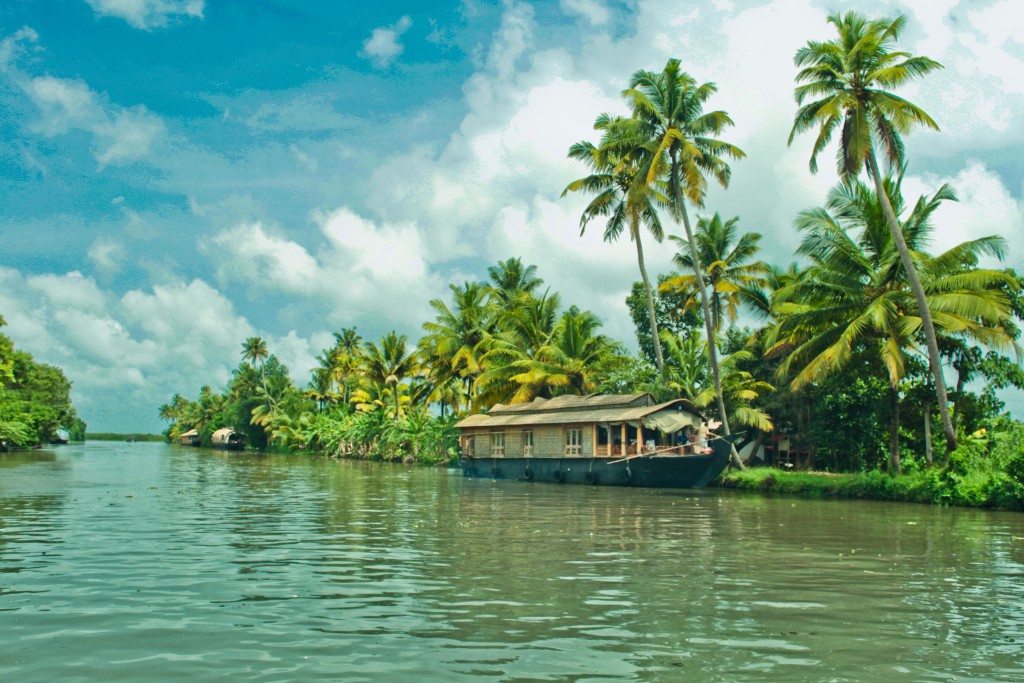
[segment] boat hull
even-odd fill
[[[713,453],[681,456],[634,456],[627,460],[603,457],[595,458],[566,457],[560,458],[531,457],[527,458],[489,457],[474,458],[463,456],[460,461],[464,477],[476,478],[606,486],[657,488],[699,488],[713,482],[729,463],[730,445],[725,439],[714,441]]]

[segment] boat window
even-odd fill
[[[566,445],[565,452],[566,455],[580,455],[582,451],[582,429],[567,429],[565,432],[566,437],[565,441]]]
[[[491,434],[491,456],[504,456],[505,440],[505,432],[495,432]]]
[[[532,457],[533,453],[533,447],[534,443],[533,436],[533,431],[529,430],[523,430],[523,453],[525,457]]]

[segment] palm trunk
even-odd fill
[[[901,465],[899,447],[899,388],[891,385],[890,391],[891,412],[890,433],[889,474],[901,474]]]
[[[716,401],[725,436],[730,436],[731,432],[722,393],[714,330],[707,293],[695,241],[692,232],[687,212],[684,203],[680,201],[679,208],[687,238],[701,303],[708,343],[709,358],[712,370]],[[733,462],[739,471],[746,469],[734,445],[731,450]]]
[[[908,277],[908,281],[917,303],[928,350],[929,363],[935,385],[936,403],[945,435],[947,454],[956,449],[957,445],[956,433],[949,414],[946,388],[942,372],[941,359],[938,348],[934,325],[923,286],[910,256],[909,250],[884,187],[874,152],[872,149],[868,154],[867,164],[874,181],[876,192],[893,239]]]
[[[643,251],[638,226],[634,225],[633,235],[635,240],[639,267],[646,296],[657,369],[660,381],[664,363],[663,354],[658,333],[653,295],[645,265]]]
[[[954,403],[952,414],[952,422],[955,430],[959,427],[959,399],[962,397],[965,380],[967,373],[963,370],[958,370],[958,374],[956,388],[957,403]]]
[[[926,464],[930,469],[934,463],[930,416],[932,404],[926,401],[924,408],[924,424],[925,446],[925,450]]]

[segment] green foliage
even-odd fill
[[[84,434],[84,440],[91,441],[124,441],[147,442],[162,442],[166,440],[165,436],[161,434],[131,433],[90,432],[89,432]]]
[[[50,442],[55,436],[57,429],[66,429],[73,433],[71,438],[80,437],[84,430],[84,423],[78,418],[70,399],[71,385],[60,368],[36,362],[31,354],[16,349],[12,341],[0,333],[0,441],[10,446],[21,448]]]
[[[1024,509],[1024,423],[996,420],[995,431],[982,431],[961,440],[944,467],[925,469],[894,476],[875,470],[853,474],[837,474],[785,471],[767,468],[754,468],[741,472],[729,472],[720,480],[724,487],[818,497],[827,496],[1007,509]]]

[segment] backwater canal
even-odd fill
[[[229,454],[163,445],[97,442],[28,453],[0,454],[0,681],[396,681],[1024,681],[1024,514],[864,502],[812,501],[721,491],[636,490],[462,479],[452,470],[287,456]]]

